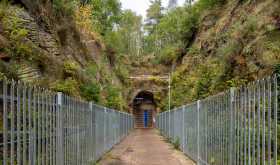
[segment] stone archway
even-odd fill
[[[135,116],[135,127],[154,127],[154,120],[153,120],[156,110],[156,104],[154,101],[154,94],[148,91],[140,91],[134,98],[132,108],[134,116]]]

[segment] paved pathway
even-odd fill
[[[159,165],[195,165],[196,163],[186,156],[185,157],[181,151],[172,149],[171,144],[165,142],[156,129],[152,128],[143,128],[141,129],[135,129],[123,140],[112,149],[108,152],[112,154],[111,158],[106,158],[108,159],[103,158],[99,161],[100,165]]]

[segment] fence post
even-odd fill
[[[57,94],[58,102],[57,101],[58,105],[58,115],[57,113],[58,117],[58,123],[59,121],[57,129],[58,133],[58,153],[57,151],[58,164],[64,164],[64,150],[63,152],[64,144],[64,137],[63,120],[63,105],[62,92],[58,92]]]
[[[171,136],[170,131],[170,108],[168,112],[169,114],[169,120],[168,118],[169,122],[169,125],[168,128],[169,126],[168,131],[169,129],[168,133],[169,137]]]
[[[104,107],[104,154],[106,154],[106,107]]]
[[[200,100],[197,100],[197,164],[200,165],[199,157],[200,151],[199,147],[200,139],[200,124],[199,126],[200,122],[199,114],[200,108]]]
[[[185,115],[184,117],[185,109],[185,105],[183,105],[183,119],[182,124],[183,122],[183,128],[182,126],[183,130],[183,154],[185,150],[184,151],[185,146],[184,148],[185,144],[185,123],[184,125],[185,117],[184,119]],[[170,119],[170,117],[168,118]],[[169,115],[170,115],[170,114],[169,113]],[[169,120],[169,121],[170,121],[171,120]],[[169,128],[170,128],[170,127],[169,126]]]
[[[93,148],[94,148],[93,144],[94,146],[93,139],[93,126],[94,128],[93,124],[94,120],[93,122],[93,115],[92,106],[92,102],[89,102],[89,109],[91,114],[90,117],[91,121],[90,119],[90,140],[91,146],[90,144],[91,151],[91,155],[90,159],[93,159],[94,155]]]
[[[234,165],[235,163],[235,109],[234,105],[235,97],[235,88],[230,88],[229,99],[228,118],[228,129],[229,135],[228,140],[229,138],[228,155],[228,164],[230,165]]]

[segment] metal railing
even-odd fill
[[[60,92],[56,93],[52,91],[41,89],[34,86],[23,84],[19,82],[15,83],[13,80],[9,81],[5,78],[2,78],[1,82],[0,105],[1,121],[3,125],[1,132],[0,143],[0,164],[59,164],[57,165],[68,164],[78,165],[83,164],[89,164],[98,160],[107,152],[125,137],[134,127],[134,116],[107,108],[96,105],[95,104],[64,95]]]
[[[277,106],[279,99],[277,84],[277,78],[275,75],[272,81],[269,77],[266,82],[263,78],[262,82],[253,83],[236,88],[232,88],[228,91],[181,107],[156,115],[156,129],[160,130],[165,137],[171,138],[173,142],[178,139],[180,142],[180,150],[192,159],[199,164],[209,165],[210,164],[221,165],[228,164],[232,165],[255,164],[261,165],[272,164],[276,165],[280,163],[279,156],[277,162],[277,154],[280,148],[277,141],[280,137],[277,133],[277,126],[280,127],[280,124],[277,118],[279,119],[279,108]]]

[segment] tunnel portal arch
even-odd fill
[[[154,127],[154,117],[156,112],[156,108],[157,106],[154,100],[154,95],[152,92],[146,91],[141,91],[137,93],[133,100],[133,106],[132,106],[134,117],[135,115],[135,127]]]

